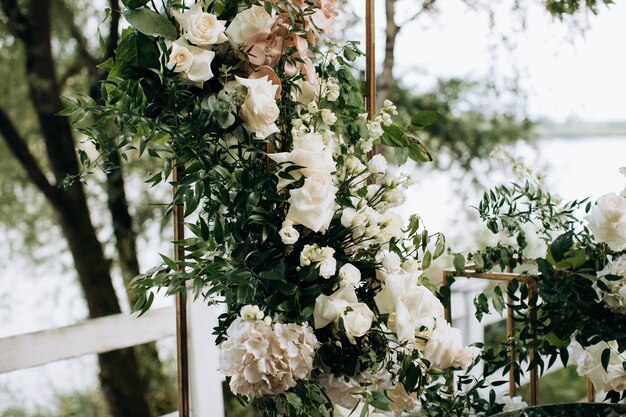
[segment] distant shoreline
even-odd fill
[[[537,137],[542,139],[563,138],[582,138],[603,137],[626,136],[626,122],[621,121],[609,122],[594,122],[574,121],[562,123],[556,123],[546,120],[539,119],[536,128]]]

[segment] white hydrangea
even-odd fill
[[[603,291],[597,285],[593,285],[598,295],[606,304],[608,308],[615,312],[626,314],[626,254],[614,259],[610,256],[607,257],[608,262],[604,269],[598,272],[597,275],[600,279],[608,288],[610,292]],[[606,279],[607,275],[621,276],[622,278],[618,280],[610,280]]]
[[[279,323],[269,324],[263,321],[254,321],[237,319],[228,327],[226,340],[220,345],[220,371],[225,375],[231,377],[230,386],[233,393],[250,397],[256,397],[264,395],[276,395],[296,386],[298,380],[307,379],[312,370],[314,357],[319,344],[312,329],[306,324],[300,325],[292,323],[286,324]]]

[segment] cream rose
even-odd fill
[[[344,309],[342,318],[344,329],[351,344],[356,344],[355,338],[362,337],[370,330],[374,317],[373,313],[365,303],[354,303],[349,305]]]
[[[184,12],[174,11],[171,13],[179,24],[183,31],[183,37],[198,46],[208,46],[225,42],[227,39],[224,33],[225,29],[225,21],[218,20],[216,16],[212,14],[204,12],[202,8],[202,2],[200,1]]]
[[[444,307],[432,292],[425,287],[418,284],[419,273],[388,274],[383,271],[379,271],[379,279],[384,283],[384,287],[376,296],[374,300],[381,314],[390,314],[388,325],[401,341],[415,342],[415,332],[421,327],[434,328],[436,319],[443,318]]]
[[[268,77],[266,76],[256,79],[247,79],[239,77],[235,77],[239,84],[246,87],[248,91],[246,98],[241,108],[241,116],[244,121],[247,130],[254,133],[257,138],[263,139],[279,131],[276,122],[280,112],[278,107],[274,98],[277,92],[278,86],[269,81]]]
[[[451,367],[464,367],[469,365],[467,362],[468,355],[466,349],[463,345],[461,331],[450,326],[445,320],[439,319],[423,352],[424,356],[430,363],[432,368],[445,369]]]
[[[303,187],[290,191],[291,196],[288,201],[290,205],[286,219],[296,224],[300,224],[310,229],[315,232],[320,232],[325,233],[328,228],[337,208],[335,197],[338,190],[333,183],[332,175],[327,174],[314,174],[305,180]]]
[[[339,270],[338,275],[342,283],[356,287],[360,285],[361,276],[361,272],[358,268],[351,264],[347,263],[342,266]]]
[[[319,263],[319,274],[324,278],[328,279],[335,275],[336,271],[336,265],[337,263],[335,257],[330,257],[323,260]]]
[[[275,18],[266,12],[265,7],[254,5],[252,7],[237,14],[226,30],[226,34],[231,43],[237,46],[244,44],[249,37],[261,31],[270,31],[275,21]]]
[[[590,214],[584,218],[588,221],[589,228],[598,242],[604,242],[614,251],[621,251],[626,249],[626,198],[614,193],[609,193],[599,198],[596,205],[592,209]]]
[[[269,157],[277,163],[290,162],[303,168],[289,172],[295,178],[292,180],[282,178],[279,180],[278,189],[282,189],[302,176],[309,177],[315,174],[330,174],[336,170],[336,164],[333,158],[333,148],[332,144],[325,145],[322,135],[315,133],[308,133],[294,139],[293,150],[289,152],[270,154]]]
[[[171,49],[169,60],[166,66],[178,73],[193,84],[202,87],[203,83],[214,77],[211,68],[211,64],[215,56],[215,52],[196,47],[191,45],[184,38],[180,38],[173,42],[166,41],[166,46]]]
[[[340,289],[331,295],[329,296],[323,295],[319,295],[316,299],[314,311],[314,323],[315,329],[320,329],[335,321],[347,306],[358,303],[358,301],[354,287],[346,287]]]
[[[591,379],[596,389],[605,392],[610,390],[619,391],[626,389],[626,371],[623,367],[623,356],[626,355],[626,352],[620,352],[617,342],[615,340],[607,342],[603,341],[586,348],[591,362],[583,374]],[[606,348],[610,349],[610,355],[607,370],[605,371],[602,365],[601,357],[603,352]]]

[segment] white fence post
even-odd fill
[[[207,306],[201,297],[194,301],[192,292],[189,290],[187,299],[188,339],[189,365],[190,407],[191,417],[224,417],[224,411],[222,384],[224,378],[218,370],[218,352],[215,342],[215,338],[212,334],[213,328],[217,326],[217,317],[223,312],[223,308],[219,306]]]

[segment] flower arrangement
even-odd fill
[[[397,108],[388,100],[370,120],[365,112],[361,85],[353,63],[361,54],[355,42],[341,45],[327,38],[336,18],[335,0],[300,0],[169,2],[159,9],[146,0],[127,0],[124,14],[132,27],[125,30],[115,58],[100,65],[110,74],[102,87],[103,106],[86,97],[74,98],[69,112],[81,117],[89,111],[98,118],[94,125],[80,130],[90,138],[102,157],[94,161],[81,152],[83,165],[105,164],[110,151],[147,153],[163,161],[162,168],[147,181],[154,184],[169,180],[174,163],[182,174],[175,182],[173,205],[183,204],[192,236],[177,243],[184,247],[184,260],[175,261],[163,256],[164,263],[136,278],[135,285],[141,294],[136,309],[146,312],[160,287],[173,295],[191,286],[196,297],[202,295],[209,302],[226,302],[227,310],[216,329],[220,351],[220,369],[228,378],[231,390],[269,416],[399,415],[419,409],[422,398],[432,398],[448,387],[438,382],[446,370],[470,366],[474,359],[472,351],[462,345],[460,332],[445,322],[439,295],[422,272],[446,249],[443,235],[427,233],[416,215],[406,225],[392,209],[402,203],[410,178],[389,176],[384,155],[369,155],[377,144],[406,149],[416,162],[431,159],[414,134],[437,118],[432,112],[417,113],[406,127],[393,121]]]
[[[536,348],[540,355],[528,363],[529,368],[539,367],[542,371],[552,366],[559,358],[564,366],[575,364],[579,375],[590,378],[596,390],[606,393],[605,399],[615,402],[626,397],[626,241],[626,192],[604,194],[594,205],[587,199],[562,203],[543,190],[538,180],[532,178],[523,185],[501,186],[485,194],[478,208],[481,216],[493,233],[504,232],[509,238],[503,239],[496,245],[469,254],[467,258],[474,263],[477,270],[488,270],[494,267],[525,268],[524,272],[536,277],[536,295],[527,301],[530,291],[527,284],[512,281],[507,289],[510,295],[521,291],[519,296],[513,295],[512,307],[521,326],[515,342],[524,349]],[[487,373],[493,374],[498,370],[512,368],[516,375],[516,381],[520,382],[521,366],[510,362],[507,357],[510,346],[507,342],[501,350],[489,349],[483,353]],[[528,235],[532,230],[546,243],[545,256],[532,259],[525,258],[528,247]],[[478,318],[489,311],[487,295],[483,292],[475,302]],[[504,307],[501,289],[492,292],[494,299],[493,306]],[[459,254],[455,263],[457,270],[462,271],[466,258]],[[528,360],[528,356],[522,351],[522,360]],[[620,170],[626,176],[626,167]]]

